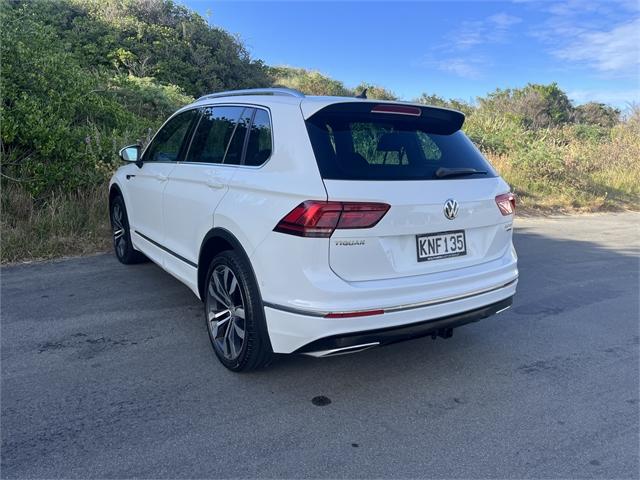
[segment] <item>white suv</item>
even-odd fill
[[[509,188],[460,129],[465,118],[461,112],[414,104],[340,97],[311,97],[290,89],[263,89],[227,92],[205,96],[173,114],[142,153],[136,145],[123,148],[120,155],[128,164],[117,170],[110,183],[110,210],[116,256],[125,265],[148,258],[188,286],[204,303],[205,321],[215,353],[226,367],[237,372],[264,366],[275,353],[304,353],[316,356],[340,354],[425,335],[450,337],[453,328],[497,313],[510,307],[518,279],[517,257],[511,241],[515,199]]]

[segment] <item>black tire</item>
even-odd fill
[[[144,262],[148,260],[146,256],[140,252],[134,249],[132,244],[128,219],[126,208],[122,196],[116,196],[111,203],[110,212],[110,216],[114,249],[114,252],[119,261],[124,264],[134,264]]]
[[[268,336],[263,306],[258,287],[251,268],[247,261],[234,251],[223,251],[210,262],[203,293],[205,321],[211,344],[220,362],[227,368],[235,372],[248,371],[264,367],[269,364],[273,357],[272,349]],[[239,336],[241,330],[244,336]]]

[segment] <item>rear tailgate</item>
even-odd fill
[[[336,274],[348,281],[382,280],[458,270],[464,275],[463,269],[493,260],[504,255],[511,246],[511,213],[502,214],[496,203],[496,196],[507,193],[509,188],[460,129],[465,116],[457,111],[415,105],[372,102],[342,102],[326,106],[310,115],[306,121],[309,136],[330,202],[372,202],[388,204],[390,208],[378,223],[369,228],[338,228],[332,233],[329,250],[330,266]]]
[[[384,202],[390,204],[391,208],[378,224],[368,229],[338,229],[332,234],[329,250],[329,259],[332,270],[343,279],[351,281],[378,280],[433,273],[463,268],[487,262],[503,256],[510,247],[512,216],[502,216],[496,205],[495,197],[509,189],[503,180],[497,178],[420,181],[355,182],[335,180],[324,180],[329,200]],[[417,238],[426,234],[463,231],[466,245],[466,253],[430,260],[418,259],[419,244]],[[450,199],[456,200],[459,206],[457,216],[451,220],[444,215],[445,202]]]

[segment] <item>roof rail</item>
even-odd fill
[[[277,95],[290,96],[300,98],[306,97],[303,93],[297,90],[286,88],[257,88],[255,89],[250,89],[236,90],[214,93],[205,95],[197,99],[197,101],[216,98],[231,96],[258,95]]]

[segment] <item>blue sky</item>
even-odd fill
[[[625,107],[628,102],[640,102],[640,0],[559,0],[469,1],[373,2],[301,1],[273,2],[182,0],[183,4],[207,17],[212,24],[239,36],[253,56],[271,65],[288,65],[316,70],[354,86],[363,81],[382,85],[405,99],[412,99],[424,92],[437,94],[447,98],[471,100],[495,89],[522,86],[528,82],[543,83],[558,82],[574,102],[598,101]]]

